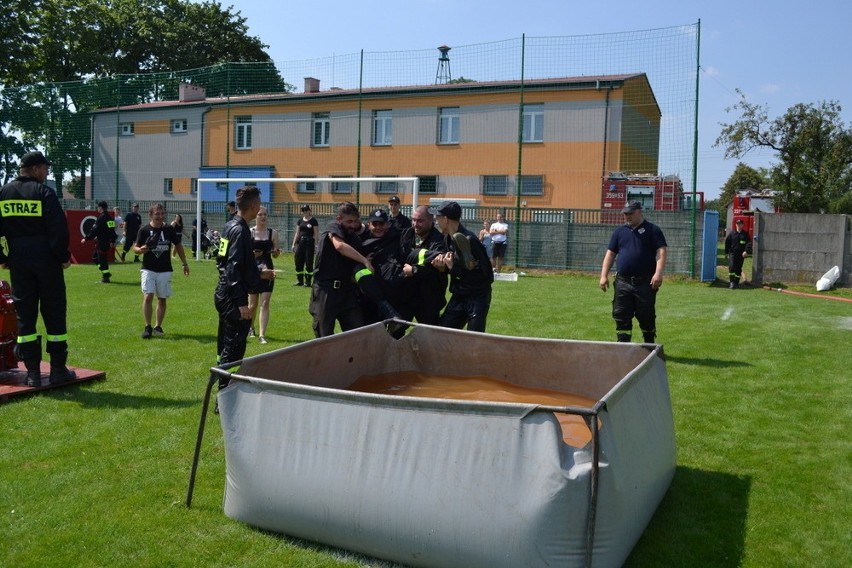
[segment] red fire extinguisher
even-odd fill
[[[14,353],[14,348],[17,341],[17,320],[15,307],[11,292],[11,285],[6,281],[0,279],[0,373],[18,367],[18,361]]]

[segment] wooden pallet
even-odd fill
[[[106,372],[72,367],[68,367],[78,375],[75,380],[56,385],[49,384],[48,378],[51,369],[48,362],[42,361],[41,365],[42,381],[43,386],[37,387],[26,386],[26,370],[21,362],[17,369],[12,369],[0,372],[0,403],[8,401],[11,397],[30,394],[47,390],[72,386],[95,380],[102,380],[106,378]]]

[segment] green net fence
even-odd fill
[[[523,37],[480,44],[395,52],[359,52],[309,60],[257,63],[231,63],[165,73],[89,78],[74,82],[6,87],[0,93],[0,157],[6,181],[17,173],[18,157],[31,148],[43,149],[53,162],[50,183],[79,200],[107,199],[126,208],[130,202],[171,201],[170,210],[189,210],[195,198],[194,179],[212,176],[209,168],[221,168],[225,177],[239,177],[229,170],[270,164],[269,177],[418,176],[425,196],[469,201],[474,229],[501,210],[516,226],[517,264],[550,268],[590,268],[600,249],[575,262],[548,234],[559,226],[566,241],[577,240],[564,225],[599,225],[602,180],[612,171],[677,178],[685,192],[695,191],[698,72],[700,25],[696,24],[621,33],[550,37]],[[633,77],[647,78],[648,94],[633,101],[636,112],[610,124],[593,101],[583,96],[552,97],[533,90],[537,81],[567,79]],[[119,129],[135,120],[135,145],[160,126],[151,126],[156,103],[177,102],[182,82],[202,88],[215,111],[187,117],[186,130],[200,132],[198,144],[165,135],[141,150],[127,144]],[[384,205],[383,190],[374,187],[359,195],[335,195],[331,185],[307,184],[272,187],[267,199],[286,211],[293,203],[309,201],[321,206],[345,199],[371,204]],[[501,92],[464,107],[460,130],[451,110],[424,95],[422,87],[454,84],[501,84]],[[263,105],[262,98],[286,102],[286,96],[305,93],[306,77],[317,80],[320,92],[353,92],[365,95],[357,104],[303,106],[293,111]],[[395,90],[391,155],[376,142],[377,115],[384,107],[368,94],[385,89]],[[566,118],[538,120],[534,106],[540,103],[572,111]],[[692,234],[683,245],[692,251],[672,268],[689,274],[695,266]],[[617,129],[623,143],[635,151],[617,156],[608,144],[609,130]],[[200,149],[197,156],[170,163],[168,158],[185,154],[188,146]],[[675,225],[694,223],[685,211],[671,213]],[[238,129],[245,116],[251,116],[251,131]],[[205,206],[218,211],[224,198]],[[454,145],[436,145],[446,134]],[[241,148],[247,131],[253,144]],[[317,137],[327,136],[317,153]],[[639,123],[657,120],[651,128]]]

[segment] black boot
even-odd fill
[[[68,354],[67,349],[67,343],[64,341],[56,342],[48,341],[47,350],[50,356],[50,365],[51,367],[49,379],[50,384],[61,384],[75,380],[77,377],[75,372],[70,370],[66,366],[67,358]]]
[[[617,341],[620,342],[631,342],[631,334],[627,333],[617,333]]]
[[[377,303],[382,316],[386,319],[393,319],[402,320],[401,316],[389,302],[385,301],[381,301]],[[408,326],[404,323],[396,321],[388,322],[387,330],[393,337],[397,338],[401,337]]]
[[[655,343],[655,338],[656,334],[654,332],[648,333],[644,333],[643,331],[643,339],[644,343]]]
[[[16,344],[13,351],[16,358],[23,362],[27,371],[26,380],[26,385],[30,387],[41,387],[41,374],[40,369],[42,345],[41,344],[41,336],[37,336],[36,340]]]

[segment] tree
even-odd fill
[[[722,187],[719,199],[725,207],[730,203],[738,190],[753,189],[759,190],[769,186],[769,173],[765,168],[755,169],[740,161],[729,178]]]
[[[206,80],[222,85],[211,89],[219,95],[286,91],[292,89],[281,77],[259,39],[249,35],[245,17],[217,2],[192,3],[186,0],[41,0],[25,4],[19,0],[10,0],[0,8],[5,35],[0,41],[0,80],[4,84],[0,97],[0,157],[7,172],[17,164],[12,154],[38,147],[44,148],[52,161],[57,191],[61,191],[63,177],[78,171],[83,178],[91,157],[88,113],[94,109],[176,98],[180,81],[188,81],[207,87]],[[230,68],[231,62],[253,62],[250,72],[236,73]],[[212,65],[225,72],[212,74],[200,68]]]
[[[725,147],[725,158],[740,158],[755,148],[764,147],[777,152],[779,161],[769,169],[771,186],[779,192],[776,199],[783,210],[791,212],[837,212],[852,213],[848,207],[851,201],[849,194],[852,190],[852,132],[841,120],[841,107],[836,101],[822,102],[817,105],[799,103],[789,108],[783,116],[769,120],[766,106],[749,103],[739,90],[741,100],[728,110],[740,112],[740,119],[730,124],[721,123],[722,130],[714,145]]]

